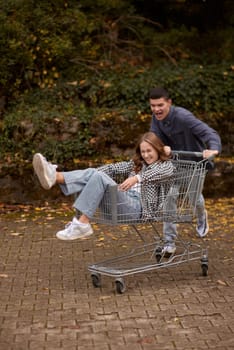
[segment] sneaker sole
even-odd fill
[[[39,154],[35,154],[33,158],[33,166],[34,170],[37,175],[41,185],[44,189],[48,190],[52,187],[50,183],[46,177],[45,174],[45,170],[43,164],[43,159],[41,155]]]

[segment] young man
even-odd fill
[[[198,119],[188,110],[181,107],[173,106],[168,91],[161,87],[158,87],[151,89],[149,96],[151,112],[153,113],[150,129],[153,132],[162,140],[164,144],[168,146],[168,152],[174,150],[198,152],[202,152],[203,158],[207,158],[213,155],[218,155],[221,151],[221,141],[217,132],[205,123]],[[203,194],[198,199],[196,208],[197,224],[196,230],[199,237],[203,237],[208,233],[209,229],[207,214]],[[163,226],[164,242],[165,240],[164,253],[172,254],[176,251],[175,240],[177,232],[175,223],[165,222]]]

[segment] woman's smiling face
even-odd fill
[[[159,155],[155,148],[149,143],[145,141],[143,141],[140,145],[140,149],[141,155],[145,162],[149,165],[155,162],[159,159]]]

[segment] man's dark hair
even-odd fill
[[[152,88],[149,93],[149,98],[152,99],[157,99],[161,98],[170,99],[169,92],[167,90],[162,87],[154,87],[156,88]]]

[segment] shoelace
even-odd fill
[[[68,236],[70,234],[72,229],[73,223],[72,221],[70,222],[65,225],[65,229],[67,230]]]
[[[57,164],[53,164],[47,160],[44,156],[42,156],[44,160],[49,166],[50,167],[52,167],[56,169],[58,166]]]
[[[48,164],[50,168],[55,168],[56,170],[58,166],[56,164],[48,163]]]

